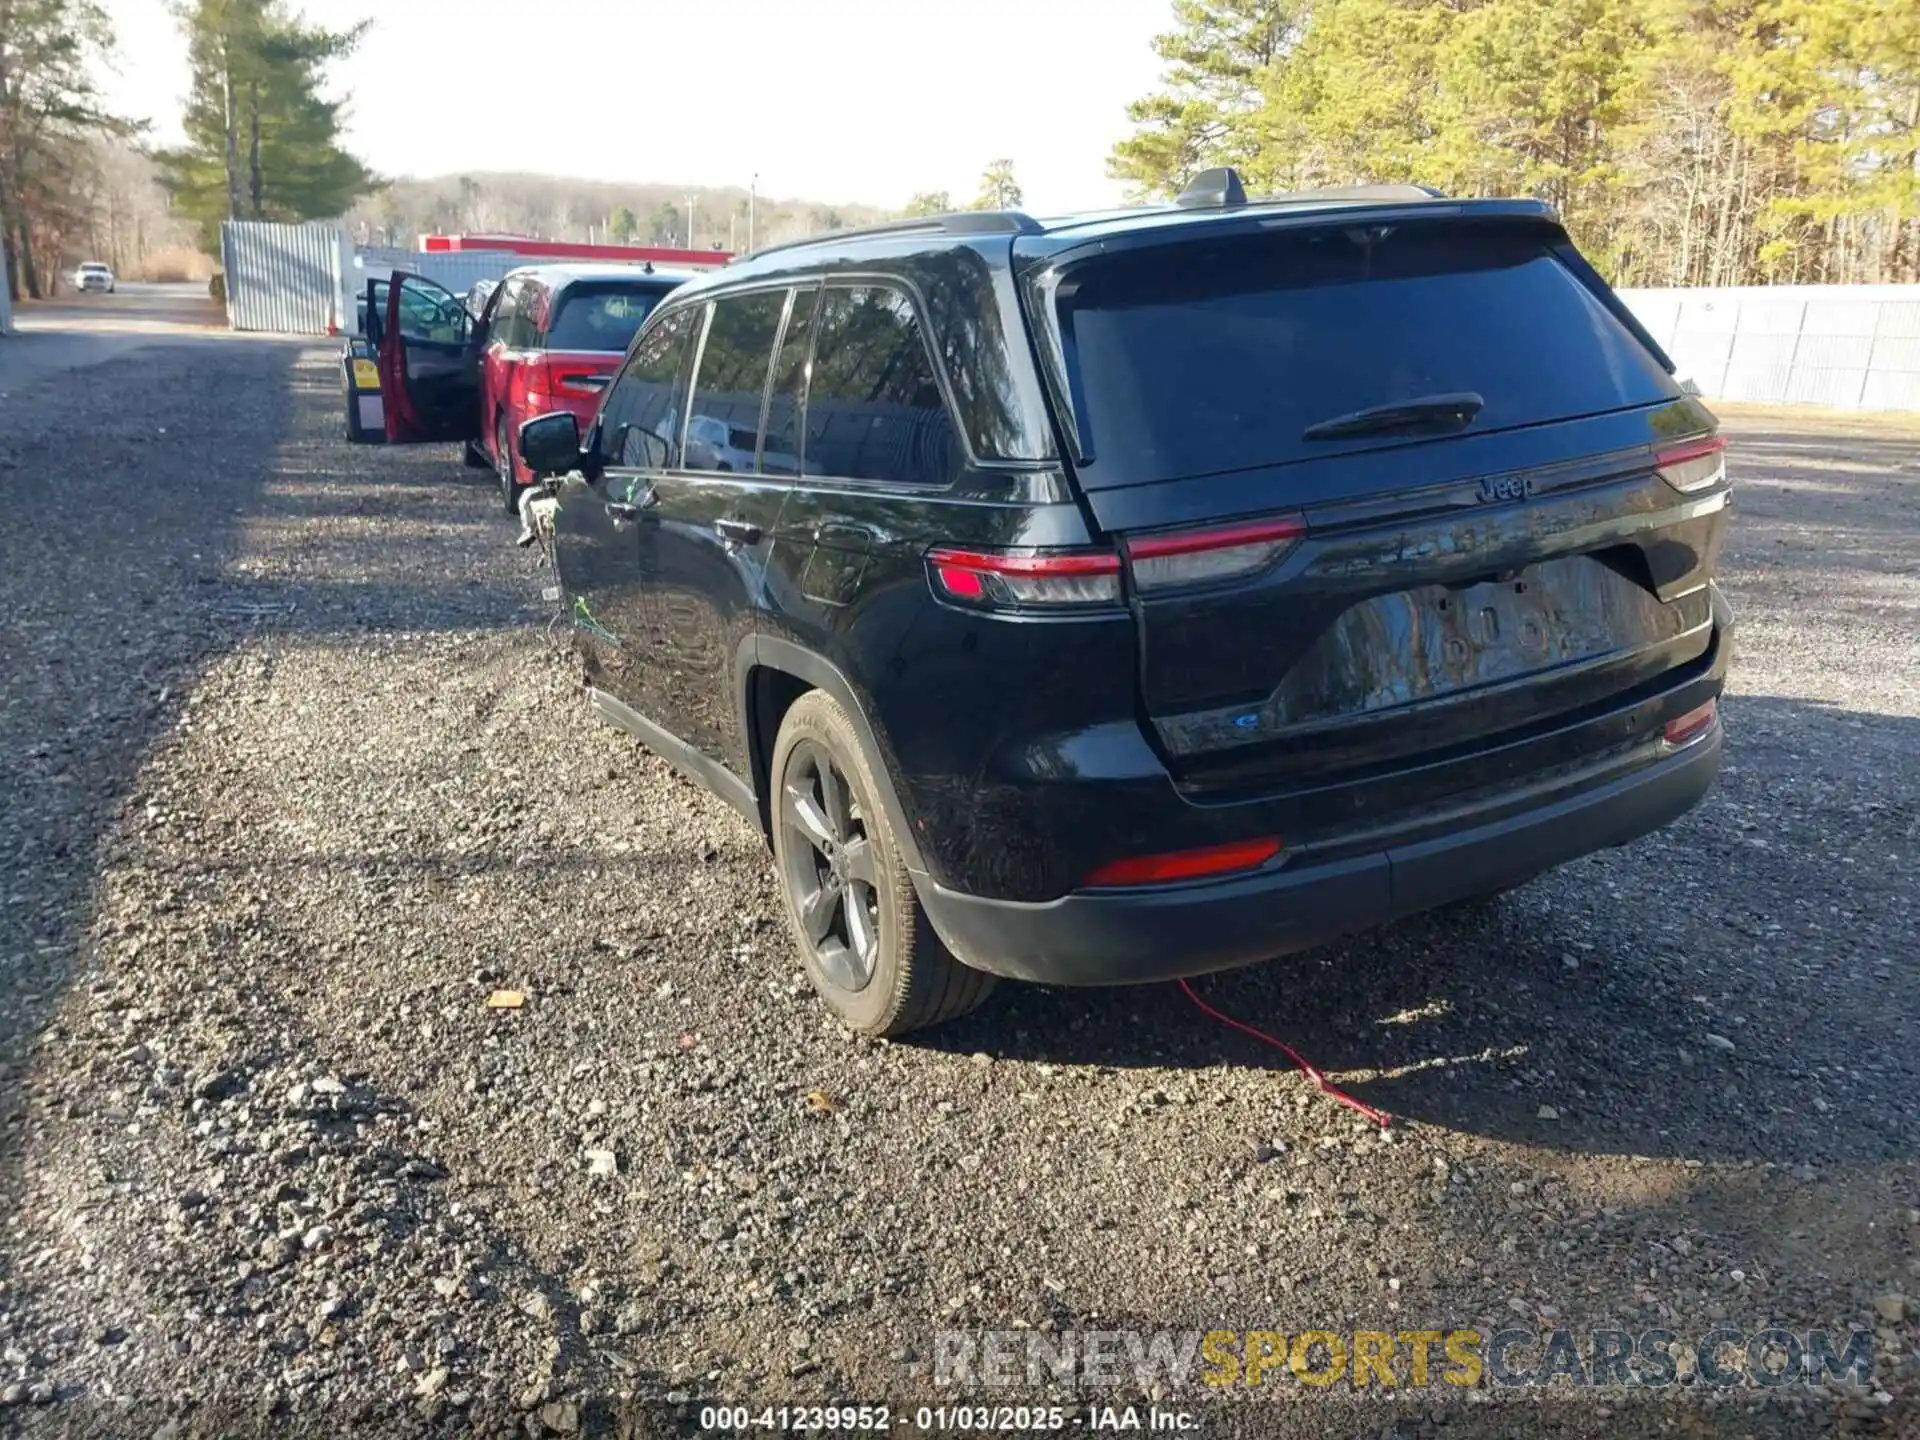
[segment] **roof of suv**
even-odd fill
[[[689,269],[671,269],[616,262],[538,264],[515,267],[508,277],[533,277],[552,288],[559,289],[576,283],[634,281],[678,286],[702,272]]]
[[[1406,184],[1345,186],[1248,199],[1236,173],[1217,169],[1200,174],[1176,202],[1038,219],[1019,211],[966,211],[830,232],[762,248],[704,276],[694,288],[870,257],[881,247],[896,255],[903,249],[942,249],[996,235],[1012,236],[1026,247],[1055,252],[1141,232],[1213,226],[1251,219],[1264,223],[1323,217],[1329,213],[1430,211],[1433,215],[1458,214],[1556,220],[1552,207],[1533,199],[1453,199],[1425,186]]]

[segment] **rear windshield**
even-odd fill
[[[544,343],[548,349],[563,350],[624,352],[646,316],[674,286],[660,282],[595,281],[572,284],[563,291],[558,311],[549,323]]]
[[[1536,230],[1407,225],[1343,229],[1184,244],[1104,258],[1069,271],[1059,290],[1058,315],[1081,433],[1094,455],[1081,469],[1084,484],[1105,488],[1256,467],[1407,441],[1408,432],[1309,441],[1306,428],[1359,410],[1443,394],[1476,393],[1485,401],[1464,434],[1658,403],[1680,393],[1660,364],[1546,248]]]

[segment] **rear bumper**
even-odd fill
[[[1677,751],[1649,761],[1645,748],[1519,794],[1507,794],[1452,817],[1438,833],[1429,823],[1419,839],[1315,863],[1311,854],[1243,876],[1205,883],[1130,891],[1079,891],[1043,904],[991,899],[951,891],[922,876],[920,897],[942,940],[964,963],[995,974],[1059,985],[1106,985],[1164,980],[1263,961],[1446,903],[1504,888],[1579,856],[1633,840],[1676,819],[1706,795],[1720,766],[1723,733],[1718,721],[1706,734]]]

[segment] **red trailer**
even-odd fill
[[[420,235],[418,248],[425,253],[447,253],[465,251],[507,252],[533,259],[586,260],[640,264],[646,262],[673,267],[725,265],[733,253],[717,249],[705,250],[668,247],[578,243],[542,240],[521,236],[498,234],[429,235]]]

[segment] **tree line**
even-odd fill
[[[680,186],[643,182],[604,182],[560,175],[473,171],[452,176],[395,178],[357,200],[345,213],[348,234],[358,243],[411,247],[420,233],[507,233],[553,240],[734,250],[746,249],[750,233],[759,245],[884,218],[885,211],[875,206],[753,195],[741,186]]]
[[[1225,163],[1240,167],[1251,191],[1277,192],[1356,182],[1416,181],[1457,195],[1532,194],[1556,206],[1581,246],[1616,285],[1680,285],[1920,281],[1920,4],[1907,0],[1173,0],[1173,27],[1154,42],[1166,65],[1163,88],[1128,107],[1134,132],[1115,147],[1108,168],[1144,196],[1168,196],[1198,169]]]
[[[332,31],[308,25],[282,0],[174,0],[174,12],[188,39],[191,77],[181,145],[155,151],[142,144],[146,123],[115,114],[103,99],[97,79],[115,52],[111,21],[97,0],[0,0],[0,240],[8,283],[16,295],[37,297],[53,289],[62,266],[83,255],[158,278],[186,278],[196,262],[191,246],[217,254],[219,224],[229,218],[296,220],[336,216],[379,181],[340,144],[343,103],[324,94],[327,67],[353,50],[366,27]]]
[[[47,288],[68,238],[87,229],[89,185],[96,173],[97,148],[102,141],[131,134],[134,128],[105,109],[94,78],[93,61],[112,41],[107,16],[94,0],[0,0],[0,251],[4,252],[5,279],[14,294],[40,295]]]

